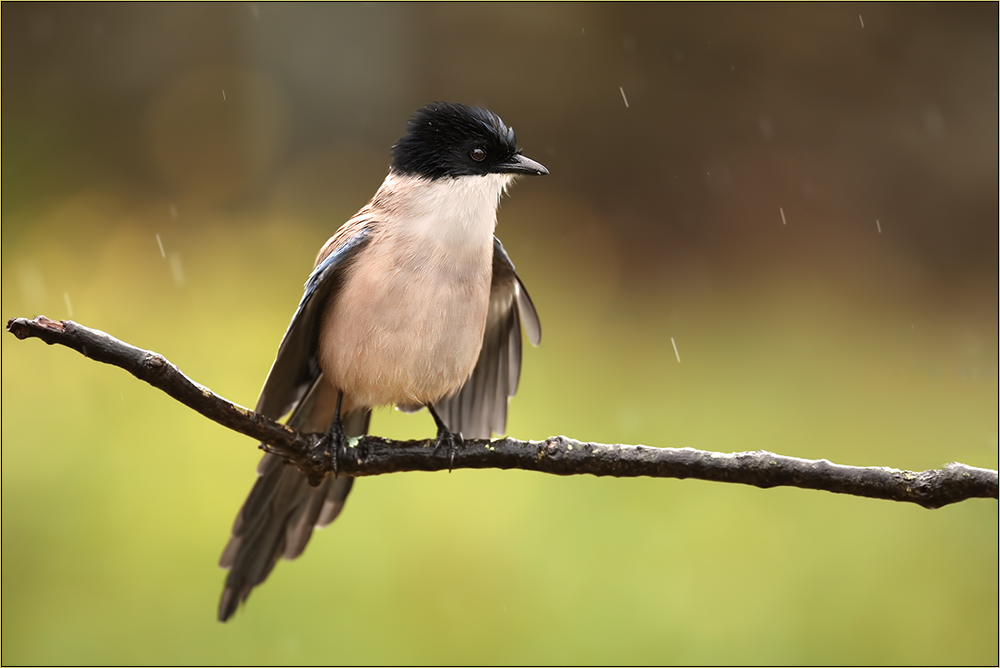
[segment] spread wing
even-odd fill
[[[505,432],[508,399],[516,393],[520,374],[522,343],[521,338],[522,322],[530,342],[537,347],[541,337],[541,327],[537,312],[509,257],[498,238],[494,237],[493,271],[489,307],[482,348],[476,365],[470,378],[457,394],[434,405],[435,411],[451,431],[462,434],[466,438],[490,438],[492,433],[501,434]]]
[[[321,373],[315,355],[317,346],[318,318],[331,293],[339,286],[341,271],[370,240],[371,224],[356,218],[358,224],[343,226],[327,243],[320,255],[321,259],[307,280],[303,296],[280,345],[276,357],[257,402],[255,411],[274,419],[279,419],[297,406]]]

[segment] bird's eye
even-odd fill
[[[470,152],[470,156],[473,160],[477,161],[481,161],[485,159],[486,155],[486,151],[481,147],[477,147]]]

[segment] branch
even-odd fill
[[[926,508],[937,508],[971,498],[998,498],[998,472],[953,462],[942,469],[917,472],[881,467],[857,467],[834,464],[826,460],[807,460],[760,451],[725,454],[692,449],[584,443],[560,436],[541,441],[497,440],[469,440],[454,451],[434,447],[436,441],[394,441],[366,435],[336,460],[337,471],[315,434],[303,434],[223,398],[189,378],[160,354],[135,347],[107,334],[69,321],[55,321],[40,315],[34,319],[12,318],[6,328],[19,339],[38,338],[48,344],[62,344],[92,359],[118,366],[215,422],[260,441],[262,449],[281,456],[301,470],[315,484],[330,474],[365,476],[404,471],[434,471],[467,468],[521,469],[561,475],[591,474],[595,476],[688,478],[753,485],[762,488],[788,486],[919,504]]]

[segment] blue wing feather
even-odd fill
[[[339,283],[338,278],[345,265],[361,251],[370,239],[371,226],[364,226],[342,243],[316,266],[306,282],[303,295],[280,345],[276,357],[257,402],[256,411],[273,419],[280,419],[295,407],[321,372],[315,358],[318,322],[323,307]]]

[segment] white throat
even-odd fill
[[[513,179],[512,175],[505,174],[447,177],[431,180],[389,174],[383,187],[389,186],[393,195],[390,206],[395,209],[393,218],[400,232],[443,247],[457,254],[482,248],[484,244],[492,245],[492,237],[496,224],[497,207],[501,196]]]

